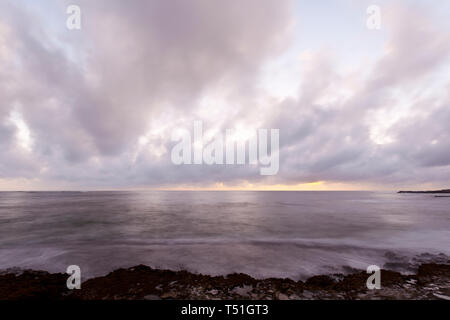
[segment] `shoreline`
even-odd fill
[[[320,299],[345,300],[361,299],[366,300],[392,299],[413,300],[431,299],[440,300],[450,300],[450,260],[445,264],[428,263],[420,265],[416,273],[411,275],[404,275],[398,272],[381,269],[381,290],[369,290],[366,286],[367,278],[371,275],[360,269],[350,274],[316,275],[304,281],[277,278],[257,279],[242,273],[223,276],[212,276],[182,271],[161,270],[142,265],[124,269],[118,269],[104,276],[92,278],[82,282],[81,290],[68,290],[66,286],[68,275],[60,273],[49,273],[45,271],[24,270],[21,274],[7,273],[0,274],[0,300],[153,300],[168,299],[191,300],[312,300]]]
[[[450,194],[450,189],[444,189],[440,190],[436,190],[414,191],[399,191],[396,193],[401,194]]]

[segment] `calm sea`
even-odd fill
[[[369,192],[176,192],[153,191],[149,192],[0,192],[0,270],[13,267],[65,272],[68,265],[79,265],[84,278],[105,274],[117,268],[143,264],[159,268],[182,269],[214,275],[242,272],[258,277],[287,277],[299,279],[318,274],[348,271],[352,268],[365,268],[372,264],[409,273],[421,262],[446,260],[450,254],[450,198],[436,198],[431,195]]]

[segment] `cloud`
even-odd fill
[[[157,187],[187,185],[291,184],[319,181],[356,184],[373,184],[379,186],[424,183],[444,184],[450,177],[449,128],[449,96],[444,94],[450,83],[444,71],[449,66],[450,31],[435,21],[429,13],[414,6],[391,6],[384,9],[384,27],[388,36],[382,53],[371,66],[364,60],[355,59],[352,70],[342,70],[338,56],[322,48],[310,48],[298,52],[300,59],[291,62],[302,65],[298,77],[302,79],[297,96],[283,99],[274,98],[260,86],[265,65],[281,56],[292,46],[302,41],[293,35],[294,2],[269,0],[223,1],[148,1],[130,4],[122,1],[70,1],[82,8],[82,30],[70,31],[65,28],[65,1],[53,6],[45,5],[51,11],[36,13],[23,2],[0,4],[0,146],[3,152],[0,158],[0,179],[27,179],[35,181],[38,187],[78,188]],[[280,173],[273,177],[261,177],[256,167],[202,166],[175,166],[170,162],[171,132],[177,128],[192,128],[193,120],[202,120],[210,133],[233,129],[280,128]],[[20,125],[10,119],[14,114],[29,131],[30,151],[20,143]]]
[[[413,9],[395,6],[389,12],[386,21],[390,36],[387,41],[385,53],[377,59],[367,77],[363,73],[359,76],[351,72],[341,73],[331,53],[321,51],[309,52],[303,76],[306,80],[301,89],[299,99],[287,99],[278,105],[277,115],[269,122],[269,126],[282,128],[282,149],[281,180],[294,182],[323,181],[376,183],[382,187],[386,184],[408,184],[433,182],[443,186],[450,176],[449,163],[450,152],[447,145],[449,131],[448,124],[449,96],[441,97],[439,86],[450,84],[448,76],[436,84],[435,78],[441,79],[443,67],[448,66],[449,61],[450,30],[443,30],[423,12],[419,13]],[[346,85],[350,84],[349,95],[340,95]],[[429,172],[428,166],[436,166],[435,172],[440,172],[441,176]],[[326,97],[339,97],[328,102]],[[364,67],[355,62],[355,69]]]

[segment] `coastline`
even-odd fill
[[[420,191],[399,191],[396,193],[401,194],[450,194],[450,189],[444,189],[440,190],[436,190]]]
[[[6,272],[0,274],[0,300],[152,300],[169,299],[192,300],[305,300],[314,299],[350,300],[357,299],[368,300],[391,299],[414,300],[450,300],[450,260],[445,264],[428,263],[420,265],[416,273],[411,275],[405,275],[389,270],[381,269],[381,290],[367,290],[366,282],[369,275],[365,271],[357,270],[350,274],[318,275],[303,281],[296,281],[289,279],[270,278],[266,279],[255,279],[245,274],[232,274],[225,276],[211,276],[182,271],[176,271],[156,269],[141,265],[125,269],[118,269],[105,276],[88,279],[82,283],[81,290],[68,290],[66,286],[67,274],[57,273],[52,274],[45,271],[24,270],[20,273]]]

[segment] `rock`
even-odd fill
[[[68,290],[66,286],[67,275],[33,271],[0,273],[0,300],[19,300],[34,299],[57,300],[124,300],[143,299],[147,300],[162,299],[276,299],[284,300],[295,299],[447,299],[450,295],[450,264],[421,264],[416,275],[405,276],[393,271],[381,270],[381,290],[369,290],[366,286],[368,275],[364,270],[354,271],[349,274],[333,278],[323,275],[311,277],[305,282],[273,278],[258,280],[243,274],[216,277],[182,271],[158,270],[143,266],[138,266],[128,269],[118,269],[103,277],[91,278],[82,283],[82,290]]]
[[[450,297],[448,296],[443,295],[435,293],[433,293],[433,295],[440,299],[445,300],[450,300]]]
[[[161,295],[162,300],[163,299],[176,299],[177,297],[177,293],[173,292],[166,292]]]
[[[289,297],[286,295],[282,293],[280,293],[277,295],[277,299],[280,300],[289,300]]]
[[[405,193],[426,194],[450,194],[450,189],[442,189],[444,190],[440,190],[422,191],[398,191],[398,193]]]
[[[252,293],[251,296],[252,300],[260,300],[261,298],[260,299],[260,294],[256,293]]]
[[[57,274],[52,274],[40,271],[28,271],[28,270],[16,276],[16,274],[8,274],[0,276],[0,300],[58,300],[69,296],[70,291],[66,285],[67,275],[59,273]]]
[[[248,296],[250,291],[253,289],[251,286],[245,285],[241,287],[237,287],[232,290],[232,292],[237,294],[241,296]]]
[[[147,295],[142,298],[145,300],[161,300],[161,298],[159,296],[155,295]]]
[[[435,277],[440,277],[444,276],[446,277],[450,277],[450,265],[439,264],[441,265],[430,263],[432,264],[423,264],[419,267],[418,271],[417,276],[419,279],[419,281],[423,281]]]
[[[331,277],[324,275],[320,275],[318,276],[314,276],[308,279],[305,284],[308,286],[319,288],[327,288],[332,287],[335,283],[335,282]]]

